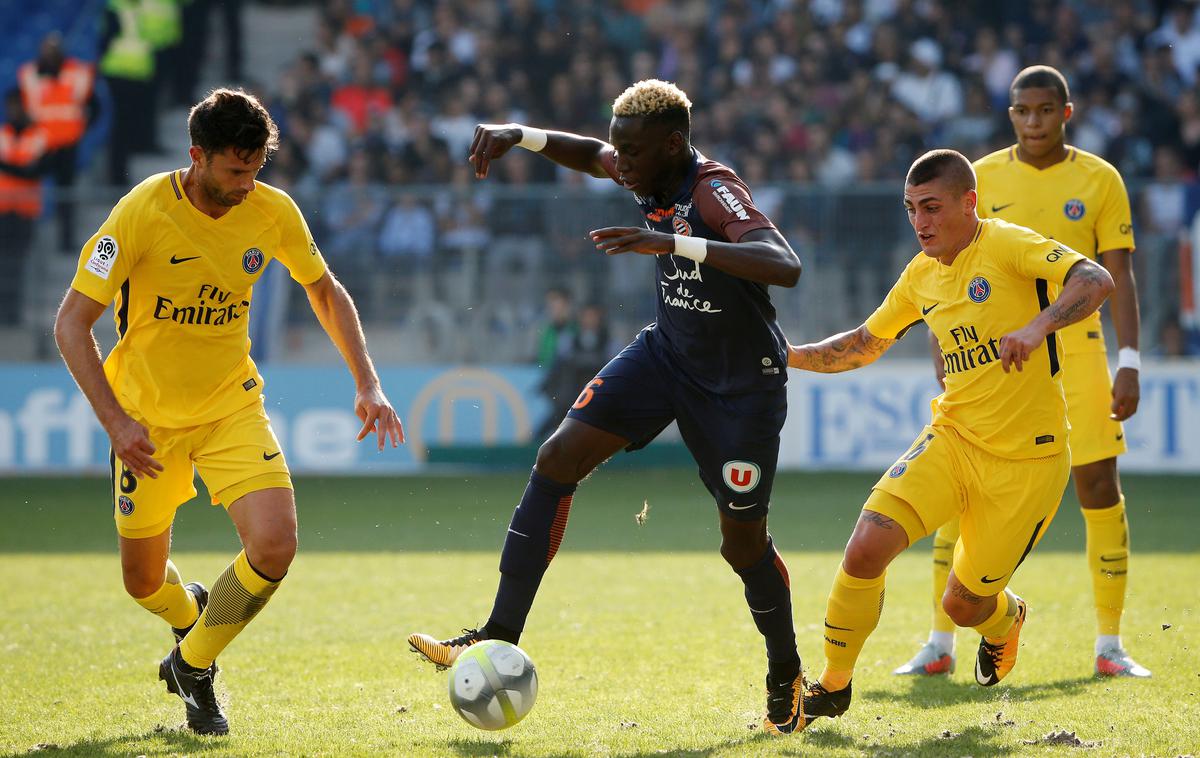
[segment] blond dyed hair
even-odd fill
[[[639,117],[665,115],[672,111],[681,112],[690,120],[691,101],[685,93],[673,83],[655,79],[650,79],[637,82],[629,87],[613,101],[613,115],[619,117]]]

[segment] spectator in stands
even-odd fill
[[[1150,43],[1169,47],[1176,70],[1185,83],[1190,87],[1196,83],[1197,68],[1200,64],[1200,24],[1197,20],[1195,3],[1185,0],[1175,0],[1164,22],[1151,36]]]
[[[77,170],[77,149],[89,123],[95,116],[94,83],[95,73],[93,64],[65,55],[61,34],[53,31],[42,40],[37,58],[22,65],[18,71],[18,80],[26,111],[32,120],[44,128],[48,141],[46,163],[59,194],[55,197],[58,214],[60,250],[75,253],[77,245],[74,236],[74,199],[71,195]]]
[[[332,237],[322,247],[330,258],[354,256],[367,261],[374,256],[379,225],[384,211],[381,196],[381,186],[373,180],[371,159],[365,151],[358,150],[351,155],[346,179],[337,183],[330,194],[325,219]]]
[[[546,370],[539,389],[550,405],[550,410],[535,433],[534,440],[540,443],[552,434],[584,385],[576,382],[577,372],[571,358],[579,332],[579,325],[574,321],[569,291],[560,287],[553,287],[547,291],[545,300],[547,321],[541,332],[538,348],[537,363]]]
[[[0,128],[0,266],[3,270],[0,280],[0,325],[16,325],[20,319],[20,297],[23,290],[23,273],[30,247],[35,219],[41,214],[41,195],[40,176],[45,167],[50,140],[49,129],[33,122],[24,108],[22,94],[15,89],[5,94],[5,122]]]
[[[155,115],[147,112],[150,103],[155,66],[153,45],[143,36],[138,17],[139,0],[108,0],[108,6],[104,16],[100,48],[102,52],[98,66],[107,83],[112,103],[112,116],[109,140],[109,184],[125,189],[129,183],[129,159],[138,148],[138,142],[143,133],[143,127],[140,122],[153,119]]]
[[[962,109],[962,92],[958,79],[952,74],[941,69],[942,51],[936,40],[925,37],[915,41],[909,49],[909,65],[902,73],[898,74],[892,86],[892,95],[911,112],[927,124],[938,124],[957,114]]]
[[[395,204],[385,213],[379,235],[378,247],[381,255],[386,259],[398,259],[394,261],[409,270],[427,269],[434,255],[436,236],[436,221],[433,213],[415,193],[405,191],[400,193]]]

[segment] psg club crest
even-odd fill
[[[120,513],[125,516],[129,516],[134,510],[134,503],[127,495],[121,495],[118,500],[118,508]]]
[[[732,491],[740,493],[748,492],[754,489],[760,481],[761,473],[759,466],[751,462],[735,460],[723,464],[723,477],[726,484]]]
[[[1064,214],[1071,220],[1076,221],[1082,218],[1085,214],[1086,210],[1083,202],[1077,199],[1070,199],[1064,206]]]
[[[244,271],[249,274],[256,274],[262,267],[265,260],[265,255],[259,248],[250,248],[244,253],[242,263]]]
[[[687,220],[679,216],[674,216],[672,219],[672,225],[675,233],[684,236],[691,236],[691,228]]]
[[[907,468],[906,463],[898,463],[889,470],[888,475],[891,478],[896,478],[904,474]]]
[[[991,285],[983,276],[977,276],[971,280],[968,286],[967,293],[970,299],[976,303],[981,303],[989,298],[991,291]]]

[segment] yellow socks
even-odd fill
[[[953,634],[957,629],[956,625],[943,609],[942,602],[953,561],[954,549],[960,535],[959,520],[955,518],[938,529],[933,538],[932,556],[933,562],[933,614],[932,631]]]
[[[1092,580],[1098,624],[1098,634],[1103,635],[1118,635],[1120,631],[1120,622],[1124,607],[1127,581],[1129,548],[1128,543],[1128,529],[1125,511],[1125,500],[1123,496],[1118,503],[1108,508],[1096,509],[1081,509],[1086,523],[1086,548],[1088,565]]]
[[[208,668],[217,656],[266,604],[281,582],[263,577],[253,568],[242,550],[235,560],[219,577],[211,590],[207,607],[197,623],[180,644],[180,651],[185,663],[197,668]]]
[[[198,614],[198,606],[196,600],[183,585],[180,573],[172,562],[167,560],[165,578],[161,587],[148,597],[136,599],[137,603],[152,613],[163,619],[174,628],[183,629],[195,622]]]
[[[974,627],[975,631],[979,632],[982,636],[991,640],[996,640],[1004,638],[1012,628],[1018,609],[1017,598],[1009,588],[997,596],[997,605],[995,610],[985,621]]]
[[[826,661],[825,669],[820,678],[821,684],[831,691],[842,689],[849,682],[857,659],[866,640],[878,624],[884,599],[885,574],[875,578],[865,579],[850,576],[840,565],[828,600],[824,626],[824,649]]]

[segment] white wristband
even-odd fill
[[[516,145],[534,152],[539,152],[543,150],[547,143],[547,132],[544,130],[526,126],[521,126],[522,136],[521,140]]]
[[[695,237],[673,234],[675,244],[674,254],[693,260],[699,263],[703,263],[707,256],[707,239],[702,237]]]
[[[1140,353],[1136,348],[1128,347],[1121,347],[1118,352],[1118,369],[1125,368],[1130,368],[1134,370],[1140,371]]]

